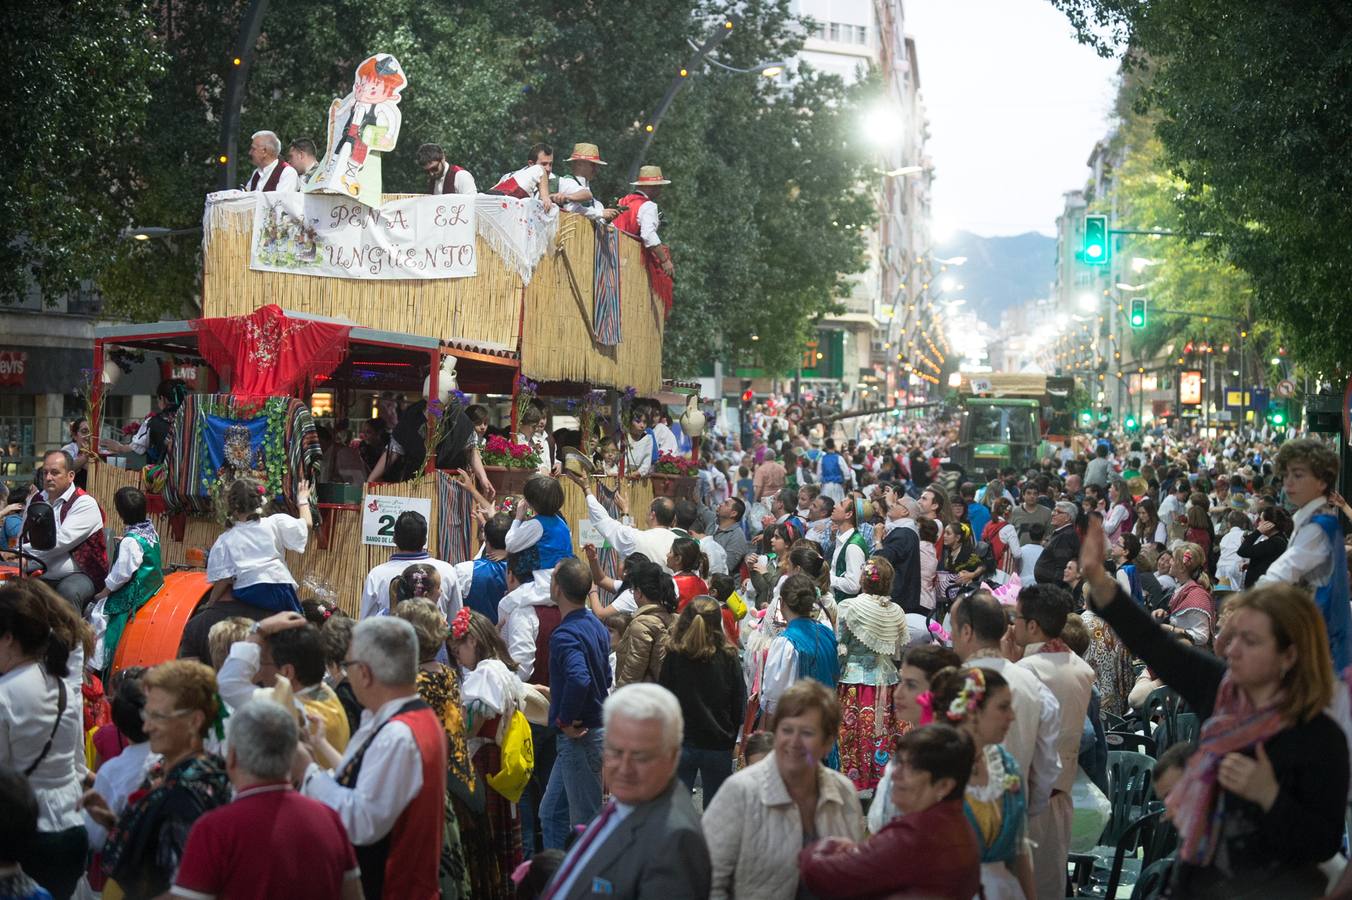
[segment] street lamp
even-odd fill
[[[766,77],[775,77],[784,71],[786,64],[782,61],[767,62],[750,69],[741,69],[729,66],[710,58],[709,54],[735,29],[738,20],[734,15],[728,15],[708,38],[699,46],[688,40],[692,49],[692,55],[686,64],[678,69],[677,73],[652,115],[644,125],[645,139],[631,166],[628,181],[636,181],[641,166],[655,136],[656,130],[683,84],[697,73],[697,68],[701,62],[706,62],[728,71],[740,74],[760,74]]]
[[[886,178],[907,177],[912,175],[919,174],[925,171],[925,166],[911,165],[889,170],[874,169],[876,175]]]
[[[933,257],[933,261],[937,262],[944,265],[949,265],[960,266],[966,263],[968,258],[964,256],[955,257],[946,259],[937,257]]]

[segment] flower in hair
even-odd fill
[[[466,607],[462,607],[457,613],[453,619],[450,627],[452,637],[457,640],[462,639],[467,633],[471,616],[471,610]]]
[[[981,703],[985,693],[985,679],[983,671],[978,667],[973,667],[964,678],[964,683],[958,694],[949,705],[946,716],[951,722],[962,722],[972,710]]]
[[[926,725],[934,722],[933,699],[933,695],[931,691],[926,691],[916,695],[916,702],[921,711],[919,722],[920,725]]]

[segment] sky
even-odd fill
[[[983,235],[1006,235],[1034,231],[1053,234],[1065,191],[1083,187],[1089,173],[1086,164],[1095,142],[1107,133],[1116,83],[1117,61],[1102,59],[1077,41],[1067,19],[1046,0],[903,0],[905,31],[915,39],[921,90],[931,127],[926,150],[935,167],[932,207],[936,242],[957,228]]]

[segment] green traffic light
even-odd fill
[[[1144,316],[1135,313],[1132,317],[1131,322],[1132,326],[1138,328],[1144,326]]]
[[[1107,263],[1108,251],[1108,220],[1106,216],[1100,215],[1087,215],[1085,221],[1084,242],[1082,252],[1083,257],[1086,262],[1093,265],[1101,265]]]
[[[1272,423],[1279,426],[1285,424],[1285,415],[1280,412],[1276,412],[1271,416]]]
[[[1125,420],[1124,425],[1128,430],[1136,428],[1137,423],[1134,417],[1128,416]]]

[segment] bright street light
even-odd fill
[[[1115,286],[1118,290],[1130,292],[1145,290],[1149,285],[1135,285],[1119,282]]]
[[[1133,257],[1131,264],[1132,270],[1138,273],[1144,271],[1147,267],[1160,264],[1163,260],[1141,257]]]
[[[1098,297],[1091,292],[1081,292],[1078,298],[1078,303],[1081,310],[1086,311],[1092,311],[1098,307]]]
[[[946,277],[941,280],[940,286],[943,291],[948,291],[954,289],[956,282],[952,277]]]
[[[937,257],[933,257],[933,261],[946,265],[960,266],[966,263],[968,258],[964,256],[955,257],[946,259]]]

